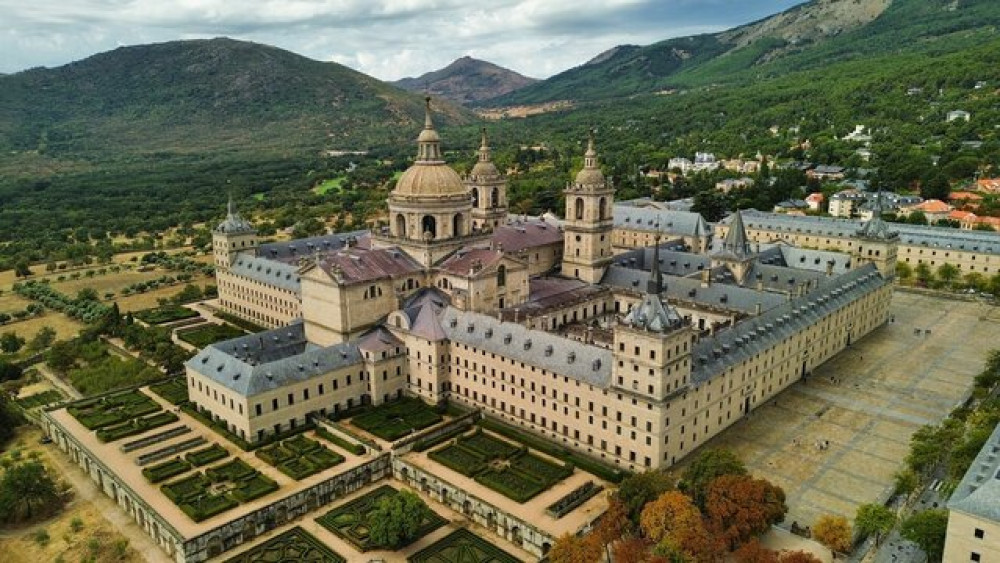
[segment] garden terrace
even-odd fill
[[[345,458],[322,445],[318,442],[300,434],[292,438],[256,450],[256,456],[295,480],[299,480],[344,462]]]
[[[96,431],[96,435],[101,441],[108,442],[115,441],[122,438],[146,432],[151,429],[166,425],[177,421],[178,417],[174,413],[166,412],[160,412],[147,417],[138,418],[113,426],[108,426],[101,428]]]
[[[146,309],[135,312],[133,316],[138,319],[149,324],[162,324],[196,317],[200,314],[195,311],[176,304],[172,304],[150,309]]]
[[[38,407],[43,406],[63,400],[64,396],[60,391],[54,389],[50,389],[42,392],[37,393],[21,398],[16,399],[16,402],[21,408],[26,410]]]
[[[391,442],[441,421],[442,417],[432,408],[417,398],[402,398],[395,401],[374,407],[350,419],[351,424],[384,440]]]
[[[175,378],[163,382],[150,385],[149,390],[175,405],[179,405],[188,401],[188,391],[186,382],[184,378]]]
[[[240,503],[249,502],[279,489],[278,483],[265,476],[242,460],[237,458],[224,464],[207,469],[204,473],[199,472],[180,480],[161,486],[163,493],[194,521],[198,522],[235,507]],[[180,462],[189,467],[188,462]]]
[[[200,349],[215,343],[243,336],[246,334],[243,330],[227,325],[219,325],[209,323],[195,328],[179,330],[176,333],[179,339]]]
[[[101,397],[72,405],[66,410],[84,426],[90,430],[94,430],[120,423],[141,416],[154,413],[162,410],[158,404],[147,396],[137,390]]]
[[[279,563],[347,563],[345,559],[300,527],[297,526],[226,561],[226,563],[249,563],[256,562]]]
[[[411,563],[518,563],[520,560],[465,528],[456,530],[445,537],[413,555],[407,560]]]
[[[399,490],[387,485],[383,485],[353,500],[330,511],[316,519],[317,523],[349,542],[362,552],[384,549],[398,549],[415,541],[447,523],[444,519],[428,507],[424,511],[420,527],[414,538],[405,544],[394,546],[375,545],[370,539],[371,517],[380,500],[399,494]]]
[[[154,451],[139,456],[136,460],[136,464],[142,466],[152,462],[161,460],[187,450],[204,444],[206,441],[203,437],[199,436],[198,437],[172,444]]]
[[[202,449],[187,453],[185,456],[185,460],[193,465],[199,467],[229,457],[229,452],[222,446],[214,442],[211,446]]]
[[[457,438],[453,443],[431,452],[428,457],[518,502],[526,502],[573,473],[572,465],[557,465],[528,452],[524,445],[516,445],[485,433],[480,428],[473,434]]]

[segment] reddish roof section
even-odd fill
[[[500,226],[495,229],[491,238],[494,248],[500,248],[505,252],[518,252],[526,249],[562,243],[563,239],[563,233],[557,226],[541,220],[535,221],[517,221],[506,225]]]
[[[984,198],[980,195],[972,192],[962,191],[952,192],[949,196],[949,200],[954,201],[980,201]]]
[[[805,200],[808,202],[820,202],[824,201],[824,195],[818,192],[817,193],[813,193],[807,196]]]
[[[923,202],[912,209],[925,212],[926,213],[946,213],[952,210],[951,206],[937,199],[932,199]]]
[[[953,210],[948,215],[948,219],[959,221],[965,221],[969,220],[974,221],[978,218],[976,215],[972,213],[967,211]]]
[[[983,191],[991,193],[996,193],[1000,192],[1000,178],[991,178],[987,179],[981,179],[977,181],[977,188],[979,191]]]
[[[372,250],[364,248],[355,247],[328,254],[320,258],[319,266],[330,275],[334,275],[334,271],[338,270],[341,277],[347,283],[370,281],[378,279],[408,275],[421,271],[423,267],[408,255],[397,248],[393,248]]]
[[[459,250],[454,254],[445,260],[440,266],[441,270],[454,275],[466,276],[475,274],[500,262],[503,256],[503,252],[484,247],[482,248],[464,248]]]

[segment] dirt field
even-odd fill
[[[84,325],[58,312],[46,311],[42,316],[15,323],[11,323],[0,327],[0,333],[9,331],[13,332],[29,341],[44,327],[48,326],[56,331],[57,339],[65,339],[75,336]]]
[[[722,447],[736,451],[754,474],[765,477],[785,489],[789,510],[785,523],[811,526],[821,514],[838,514],[852,519],[859,504],[882,501],[892,489],[894,473],[902,466],[911,435],[922,425],[940,422],[967,394],[974,376],[980,371],[986,350],[998,346],[995,337],[1000,324],[990,318],[995,312],[983,304],[947,300],[896,291],[891,311],[896,321],[881,328],[812,373],[806,382],[800,382],[711,441],[707,447]]]
[[[35,563],[57,561],[75,562],[84,561],[139,563],[145,560],[114,527],[102,516],[99,508],[89,500],[77,496],[58,515],[45,521],[13,529],[0,529],[0,558],[6,563]],[[24,427],[19,433],[16,443],[20,446],[25,457],[33,451],[39,451],[45,464],[52,468],[50,452],[37,444],[42,432],[35,427]],[[45,542],[36,541],[36,535],[40,530],[44,530],[49,539]],[[78,527],[74,531],[74,519]]]

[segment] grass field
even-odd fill
[[[0,327],[0,333],[7,332],[12,332],[29,341],[44,327],[50,327],[56,331],[57,339],[67,339],[75,336],[84,325],[60,313],[47,310],[42,316],[11,324]]]
[[[325,195],[331,191],[339,192],[342,184],[347,177],[343,175],[323,182],[312,188],[313,193],[320,195]]]

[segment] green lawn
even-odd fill
[[[256,563],[260,562],[273,563],[346,563],[345,559],[300,527],[297,526],[225,562],[227,563]]]
[[[369,539],[370,517],[381,499],[398,494],[398,490],[388,485],[384,485],[354,500],[332,510],[316,519],[317,523],[356,546],[362,552],[388,548],[398,549],[406,545],[390,546],[376,545]],[[420,529],[416,534],[407,544],[411,543],[445,524],[446,520],[438,515],[430,508],[426,508],[421,523]]]
[[[348,178],[344,175],[342,175],[332,179],[326,180],[312,188],[313,193],[320,195],[325,195],[331,191],[339,192],[343,183]]]
[[[63,400],[64,396],[59,390],[51,389],[43,392],[30,395],[22,398],[16,399],[17,404],[22,408],[27,410],[33,408],[46,405]]]
[[[196,328],[177,331],[178,338],[198,348],[202,348],[218,342],[231,339],[245,335],[244,330],[227,325],[218,325],[210,323]]]
[[[520,560],[463,527],[455,531],[438,541],[410,557],[408,561],[412,563],[518,563]]]

